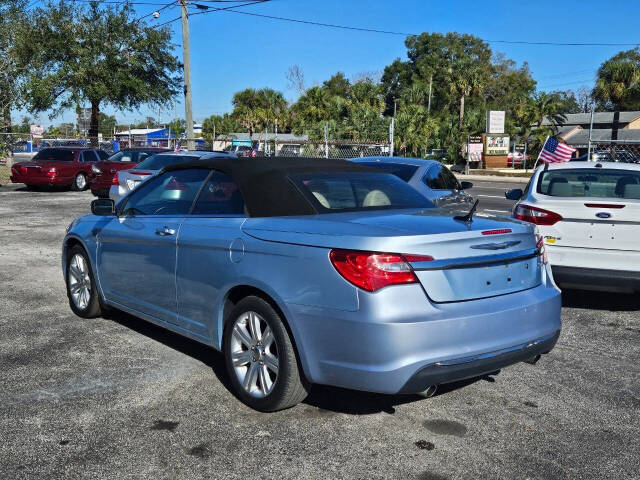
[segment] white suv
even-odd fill
[[[504,193],[508,199],[518,200],[513,209],[513,216],[518,219],[536,224],[539,234],[543,236],[548,257],[556,282],[563,287],[632,292],[640,289],[640,165],[608,162],[571,162],[540,167],[535,171],[525,190],[515,189]]]

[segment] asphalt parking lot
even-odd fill
[[[60,248],[65,229],[73,218],[89,211],[90,192],[30,192],[11,184],[0,188],[0,273],[2,289],[0,311],[0,477],[8,479],[58,478],[117,479],[229,478],[233,479],[328,478],[388,479],[555,478],[640,478],[640,450],[637,445],[640,427],[640,297],[576,291],[564,292],[563,331],[557,347],[536,365],[519,364],[503,370],[501,374],[447,386],[430,399],[413,396],[384,396],[316,386],[304,404],[275,414],[260,414],[244,406],[230,393],[221,354],[123,313],[92,320],[77,319],[68,307],[60,264]]]

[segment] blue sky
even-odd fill
[[[349,79],[363,72],[380,71],[396,58],[406,58],[405,36],[344,30],[286,22],[220,11],[191,17],[192,76],[195,120],[201,120],[211,114],[230,111],[233,92],[249,87],[270,87],[284,92],[288,100],[296,100],[295,92],[287,89],[285,73],[291,65],[298,64],[304,73],[307,86],[318,84],[337,71],[343,71]],[[603,1],[470,1],[394,0],[273,0],[260,5],[241,7],[244,11],[320,22],[410,33],[455,31],[473,34],[487,40],[518,40],[545,42],[640,43],[640,2]],[[555,90],[591,86],[597,69],[602,62],[619,51],[630,47],[602,46],[548,46],[492,43],[493,52],[501,52],[519,63],[528,62],[541,90]],[[115,112],[119,123],[144,118],[151,110],[143,109],[132,112]],[[182,56],[180,20],[170,24],[178,56]],[[45,113],[38,117],[45,125],[74,120],[74,114],[70,112],[50,121]],[[180,15],[179,7],[163,9],[157,23],[168,21]],[[141,16],[150,13],[160,6],[135,5]],[[160,112],[163,121],[170,121],[174,115],[173,108]],[[175,109],[178,117],[184,116],[183,102],[178,102]],[[164,0],[137,0],[143,1],[164,3]],[[107,107],[106,112],[115,113]]]

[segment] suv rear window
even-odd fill
[[[583,197],[640,199],[640,172],[614,169],[588,168],[590,169],[568,169],[543,171],[540,175],[537,187],[537,192],[544,195],[560,197]]]
[[[180,155],[158,154],[145,159],[135,167],[139,169],[156,170],[160,170],[165,167],[176,163],[180,163],[197,160],[200,156],[192,155]]]
[[[51,148],[45,148],[37,153],[33,158],[34,161],[62,161],[73,162],[75,157],[76,152],[72,150]]]
[[[406,183],[394,175],[385,173],[336,173],[334,174],[307,174],[294,176],[293,180],[301,190],[320,212],[351,211],[383,209],[430,208],[434,205]]]

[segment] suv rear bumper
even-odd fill
[[[553,277],[556,283],[560,285],[604,289],[610,288],[615,290],[640,291],[640,271],[629,271],[605,269],[586,268],[565,266],[552,266]]]

